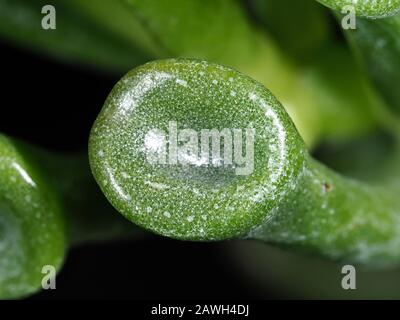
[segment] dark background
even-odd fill
[[[181,242],[146,234],[141,239],[137,239],[104,243],[85,245],[70,249],[64,266],[57,278],[57,290],[44,290],[29,299],[86,298],[218,298],[259,298],[259,294],[235,266],[235,262],[225,249],[231,243],[199,243]],[[1,60],[0,65],[2,83],[1,90],[1,105],[0,132],[54,151],[79,151],[86,152],[89,131],[108,94],[121,75],[104,74],[86,67],[65,64],[9,45],[5,43],[0,43]],[[263,292],[263,298],[267,298],[268,293]]]

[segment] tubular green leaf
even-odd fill
[[[192,60],[157,60],[133,70],[118,82],[107,99],[92,129],[89,142],[90,165],[95,178],[111,204],[128,219],[142,227],[162,235],[178,239],[207,241],[237,238],[252,238],[313,253],[326,258],[350,261],[358,263],[383,265],[399,263],[400,227],[400,202],[397,196],[399,189],[398,181],[374,185],[354,181],[339,175],[312,159],[294,125],[278,100],[262,85],[235,70],[215,64]],[[215,129],[219,132],[230,129],[245,130],[250,128],[255,132],[253,150],[253,171],[246,175],[236,174],[239,164],[231,165],[200,157],[199,148],[189,154],[186,148],[189,138],[179,138],[181,130],[199,133],[195,139],[205,130]],[[166,157],[163,162],[151,162],[148,157],[150,151]],[[171,122],[176,124],[177,149],[173,148]],[[248,155],[247,143],[253,141],[246,137],[246,154]],[[230,142],[224,138],[224,146]],[[229,152],[223,155],[225,160]]]
[[[4,136],[0,136],[0,247],[0,298],[13,298],[23,296],[34,292],[40,287],[43,276],[42,271],[43,266],[50,265],[57,269],[62,265],[66,245],[65,230],[61,209],[55,196],[48,188],[43,177],[26,156],[14,143]]]
[[[26,296],[40,290],[43,276],[42,267],[49,265],[59,270],[64,259],[66,248],[70,245],[91,241],[91,242],[137,235],[137,231],[121,217],[111,214],[113,210],[99,190],[90,173],[87,157],[74,155],[56,155],[2,135],[0,135],[0,298],[16,298]]]
[[[399,299],[400,291],[397,284],[400,278],[400,272],[398,268],[373,270],[368,266],[357,268],[357,283],[364,283],[350,294],[337,285],[342,276],[339,271],[343,268],[343,263],[337,263],[270,246],[260,241],[236,241],[233,245],[228,247],[243,270],[250,278],[254,278],[257,285],[261,285],[265,291],[273,285],[281,288],[285,297],[295,298],[300,296],[313,299]],[[395,182],[400,175],[400,165],[397,141],[380,132],[345,144],[346,145],[331,144],[318,154],[318,158],[334,167],[336,171],[343,173],[349,177],[372,184]]]

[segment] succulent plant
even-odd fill
[[[14,45],[25,47],[66,62],[89,66],[123,77],[112,90],[94,124],[89,139],[89,160],[86,151],[79,155],[55,154],[3,134],[0,138],[0,298],[15,298],[27,296],[40,289],[43,265],[61,268],[67,247],[89,240],[101,240],[138,234],[139,229],[121,217],[115,210],[136,225],[160,235],[187,241],[217,241],[229,239],[257,240],[303,255],[313,255],[329,261],[344,261],[371,267],[394,267],[400,263],[400,118],[400,95],[395,86],[400,81],[400,0],[322,0],[318,1],[254,0],[243,2],[232,0],[60,0],[56,2],[58,25],[56,30],[44,31],[39,28],[45,1],[0,0],[0,36]],[[379,129],[387,134],[375,144],[366,142],[360,154],[355,147],[347,153],[316,160],[314,151],[321,145],[341,144],[372,136]],[[342,9],[351,4],[357,17],[357,29],[344,31],[347,42],[337,38],[332,17],[340,21]],[[377,155],[390,139],[383,155]],[[364,167],[362,159],[371,157],[370,161]]]

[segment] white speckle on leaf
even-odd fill
[[[163,214],[166,218],[170,218],[171,216],[172,215],[168,212],[164,212],[164,214]]]
[[[121,176],[125,179],[126,179],[130,178],[130,175],[123,171],[122,173],[121,171]]]
[[[186,81],[182,79],[176,79],[176,83],[182,86],[187,87],[187,85],[188,85]]]

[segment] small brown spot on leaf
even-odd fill
[[[325,192],[330,192],[333,188],[333,187],[330,183],[326,182],[323,184],[323,187]]]

